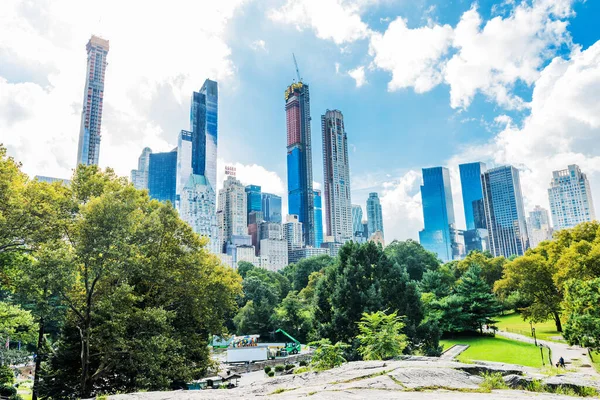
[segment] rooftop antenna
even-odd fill
[[[302,82],[302,79],[301,79],[298,66],[294,53],[292,53],[295,66],[296,74],[297,74],[298,82]]]

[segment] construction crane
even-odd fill
[[[295,55],[296,54],[292,53],[295,66],[296,74],[297,74],[298,82],[302,82],[302,79],[300,75],[298,65],[296,60]]]
[[[285,348],[287,354],[292,354],[292,355],[300,353],[301,349],[301,343],[286,332],[282,329],[280,328],[275,331],[275,333],[280,333],[280,332],[290,339],[292,342],[286,344],[284,348]]]

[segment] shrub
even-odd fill
[[[271,367],[267,365],[267,366],[264,367],[264,372],[268,374],[271,370],[272,369]]]
[[[275,374],[275,372],[273,371],[269,371],[268,374],[269,377],[273,377]]]
[[[302,367],[306,366],[309,364],[304,360],[302,360],[299,362],[299,366]]]
[[[276,365],[274,369],[275,369],[276,372],[283,372],[285,368],[284,365]]]
[[[339,342],[333,345],[329,339],[322,339],[318,341],[310,343],[311,346],[316,346],[311,363],[316,370],[324,370],[333,368],[342,364],[347,361],[344,357],[344,352],[349,346],[347,343]]]
[[[295,366],[294,364],[286,364],[285,366],[285,370],[288,371],[296,367]]]
[[[309,372],[310,370],[311,369],[307,366],[303,366],[294,370],[294,374],[300,374],[305,372]]]
[[[395,312],[388,315],[383,311],[379,311],[372,313],[363,313],[361,320],[358,324],[360,334],[356,337],[360,343],[358,350],[364,360],[385,360],[402,354],[403,350],[407,345],[407,336],[401,333],[405,326],[400,316]]]
[[[1,365],[0,368],[0,386],[5,386],[3,385],[9,386],[13,384],[14,382],[14,377],[15,379],[14,373],[10,367],[6,365]]]
[[[11,397],[16,395],[17,393],[17,389],[11,386],[7,385],[5,386],[0,386],[0,396],[7,397]]]
[[[496,389],[507,389],[508,387],[504,381],[503,377],[501,373],[484,373],[483,376],[484,381],[480,385],[484,390],[490,391]]]

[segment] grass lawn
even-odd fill
[[[514,313],[512,314],[494,317],[494,319],[499,321],[496,325],[501,330],[515,333],[519,333],[527,336],[531,336],[531,331],[529,322],[524,321],[519,313]],[[545,322],[534,324],[536,331],[536,337],[539,339],[558,342],[565,342],[555,338],[562,335],[556,331],[556,327],[553,319]]]
[[[592,352],[592,356],[594,361],[592,363],[595,369],[600,373],[600,352]]]
[[[445,349],[455,344],[466,344],[470,347],[457,357],[458,361],[466,362],[470,362],[474,360],[501,362],[533,367],[542,367],[541,357],[539,348],[531,344],[515,341],[500,337],[474,336],[470,337],[462,337],[454,339],[444,339],[439,341]],[[547,363],[547,351],[544,355]]]

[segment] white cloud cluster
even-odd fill
[[[170,150],[175,144],[178,130],[187,127],[187,107],[192,90],[198,90],[206,77],[226,81],[234,72],[229,49],[224,40],[224,30],[228,21],[245,0],[231,0],[191,3],[181,0],[170,1],[168,8],[154,2],[105,0],[91,12],[87,3],[67,0],[41,0],[34,2],[19,0],[3,0],[0,12],[0,139],[23,164],[27,173],[69,177],[75,162],[85,78],[85,45],[91,34],[97,34],[111,41],[106,76],[100,166],[113,166],[120,175],[127,175],[136,164],[136,156],[146,144],[156,151]]]
[[[423,228],[420,191],[421,179],[421,175],[419,171],[411,170],[395,180],[384,183],[381,199],[384,229],[387,244],[395,239],[403,240],[410,238],[418,240],[418,231]]]
[[[348,75],[354,79],[356,83],[356,87],[359,88],[366,84],[367,83],[364,66],[360,66],[352,70],[348,71]]]
[[[268,17],[274,21],[286,24],[293,24],[299,31],[308,28],[313,29],[319,38],[332,41],[339,45],[368,37],[370,33],[368,26],[361,20],[361,13],[369,3],[373,3],[377,0],[287,0],[283,6],[270,12]]]

